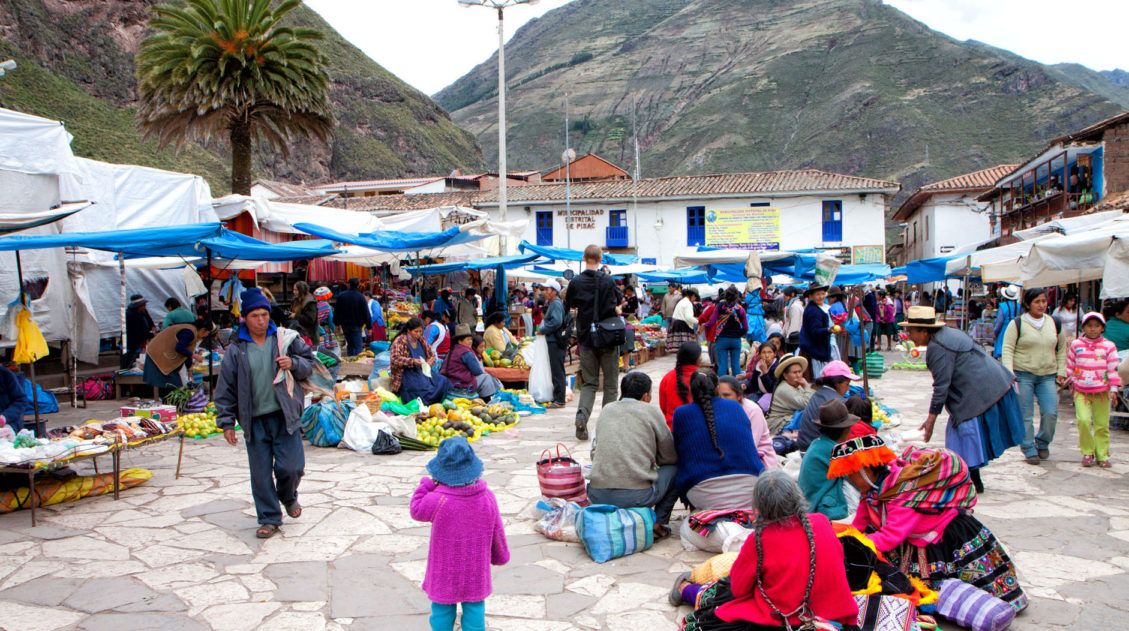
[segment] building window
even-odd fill
[[[822,236],[824,242],[841,242],[843,238],[842,223],[843,225],[842,208],[842,200],[826,200],[822,202]]]
[[[929,241],[929,227],[930,223],[929,220],[929,216],[925,216],[924,221],[924,240]]]
[[[754,202],[749,204],[750,207],[770,207],[772,203],[768,202]]]
[[[704,245],[705,241],[705,207],[701,206],[687,208],[687,246],[693,246]]]
[[[626,215],[627,211],[624,209],[617,210],[609,210],[609,226],[616,227],[626,226]]]
[[[536,241],[539,246],[553,246],[553,211],[538,211],[536,214],[535,224],[536,228]]]

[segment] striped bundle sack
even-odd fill
[[[640,507],[623,509],[610,505],[592,505],[583,509],[578,516],[576,522],[577,534],[593,561],[600,563],[649,549],[654,543],[653,529],[657,519],[654,510],[648,507]]]
[[[1014,607],[988,592],[956,579],[947,579],[941,582],[939,600],[937,606],[937,613],[942,616],[974,631],[1001,631],[1009,627],[1016,614]]]
[[[546,498],[558,498],[568,501],[575,502],[583,506],[588,504],[586,489],[586,484],[581,466],[571,455],[567,448],[561,444],[557,444],[555,457],[548,448],[542,452],[541,457],[536,464],[537,476],[542,495]]]

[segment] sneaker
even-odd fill
[[[1025,462],[1031,465],[1041,465],[1042,461],[1038,455],[1031,455],[1026,457]]]
[[[1108,460],[1103,460],[1098,462],[1098,466],[1102,468],[1108,469],[1112,467],[1111,461],[1107,459]]]
[[[589,438],[587,427],[587,423],[585,421],[577,420],[576,423],[576,428],[575,435],[577,440],[582,441],[587,441]]]
[[[1092,455],[1085,455],[1082,460],[1082,466],[1087,468],[1094,466],[1095,462],[1095,457]]]
[[[1038,457],[1043,460],[1049,459],[1050,453],[1048,448],[1039,448],[1038,451]]]

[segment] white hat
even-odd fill
[[[551,279],[542,284],[543,287],[553,289],[559,293],[561,291],[561,287],[558,281]]]
[[[1010,285],[1003,287],[998,291],[1001,298],[1012,301],[1018,300],[1020,290],[1018,286],[1014,285]]]

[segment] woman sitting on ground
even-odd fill
[[[659,391],[659,404],[669,429],[671,428],[675,409],[691,402],[690,391],[690,383],[692,375],[696,372],[700,365],[702,352],[700,344],[696,342],[685,342],[678,349],[675,367],[665,375],[660,382]]]
[[[821,406],[835,399],[843,399],[849,390],[851,381],[858,381],[862,378],[852,373],[846,363],[836,360],[825,365],[822,376],[815,381],[816,390],[804,410],[799,423],[799,434],[796,441],[799,451],[806,451],[810,444],[820,435],[818,422]]]
[[[451,386],[451,382],[436,370],[432,370],[437,359],[434,353],[423,339],[424,323],[417,317],[412,317],[401,327],[401,332],[392,343],[390,350],[390,390],[395,393],[406,403],[418,398],[426,405],[442,402]],[[425,365],[429,368],[424,372]]]
[[[505,326],[505,314],[501,312],[495,312],[488,315],[486,328],[483,336],[488,350],[495,350],[501,353],[505,353],[509,349],[518,344],[515,338]]]
[[[776,436],[789,424],[796,412],[804,410],[814,393],[804,377],[808,367],[808,361],[805,357],[788,354],[781,358],[773,373],[778,380],[773,392],[772,401],[766,419],[771,433]]]
[[[680,496],[685,497],[696,510],[719,509],[746,509],[751,507],[752,490],[757,477],[764,469],[751,433],[748,417],[739,403],[721,398],[715,395],[716,383],[709,375],[700,372],[693,375],[690,386],[692,403],[678,407],[674,414],[673,435],[678,457],[678,469],[676,481]]]
[[[925,581],[936,591],[944,579],[959,579],[1000,598],[1020,612],[1027,606],[1027,598],[1017,580],[1016,569],[1005,549],[990,531],[969,512],[976,503],[976,493],[971,481],[968,467],[958,455],[946,449],[907,448],[899,459],[878,436],[864,436],[837,445],[832,453],[828,477],[845,477],[863,495],[852,526],[868,535],[879,552],[885,553],[891,564]]]
[[[778,381],[774,373],[779,363],[778,353],[774,345],[766,342],[757,347],[756,353],[752,353],[745,375],[745,384],[744,388],[746,395],[759,403],[765,412],[769,409],[771,401],[771,395]]]
[[[766,469],[778,468],[777,455],[773,447],[772,436],[769,432],[767,423],[763,412],[759,406],[751,400],[743,396],[742,387],[739,381],[734,377],[727,376],[720,379],[717,389],[717,395],[722,398],[739,402],[749,420],[752,434],[759,455]]]
[[[780,470],[765,473],[757,482],[751,499],[758,514],[754,534],[746,540],[727,577],[705,587],[689,583],[687,574],[680,576],[676,588],[680,601],[695,604],[695,611],[687,616],[686,626],[701,631],[799,629],[814,617],[842,624],[844,630],[857,629],[858,608],[847,581],[843,549],[828,519],[819,513],[807,514],[803,495],[793,480]]]
[[[475,346],[483,346],[482,338],[472,335],[469,325],[459,324],[456,328],[453,345],[447,359],[443,364],[440,372],[450,380],[453,390],[453,394],[471,399],[480,398],[488,402],[491,398],[502,386],[499,380],[485,371],[482,364],[475,351]]]
[[[810,445],[802,460],[798,483],[806,498],[812,512],[820,513],[832,520],[845,519],[851,511],[844,491],[844,481],[840,478],[828,478],[827,474],[831,459],[831,455],[836,445],[845,439],[859,418],[850,412],[842,399],[835,399],[822,406],[819,411],[818,428],[820,435]]]

